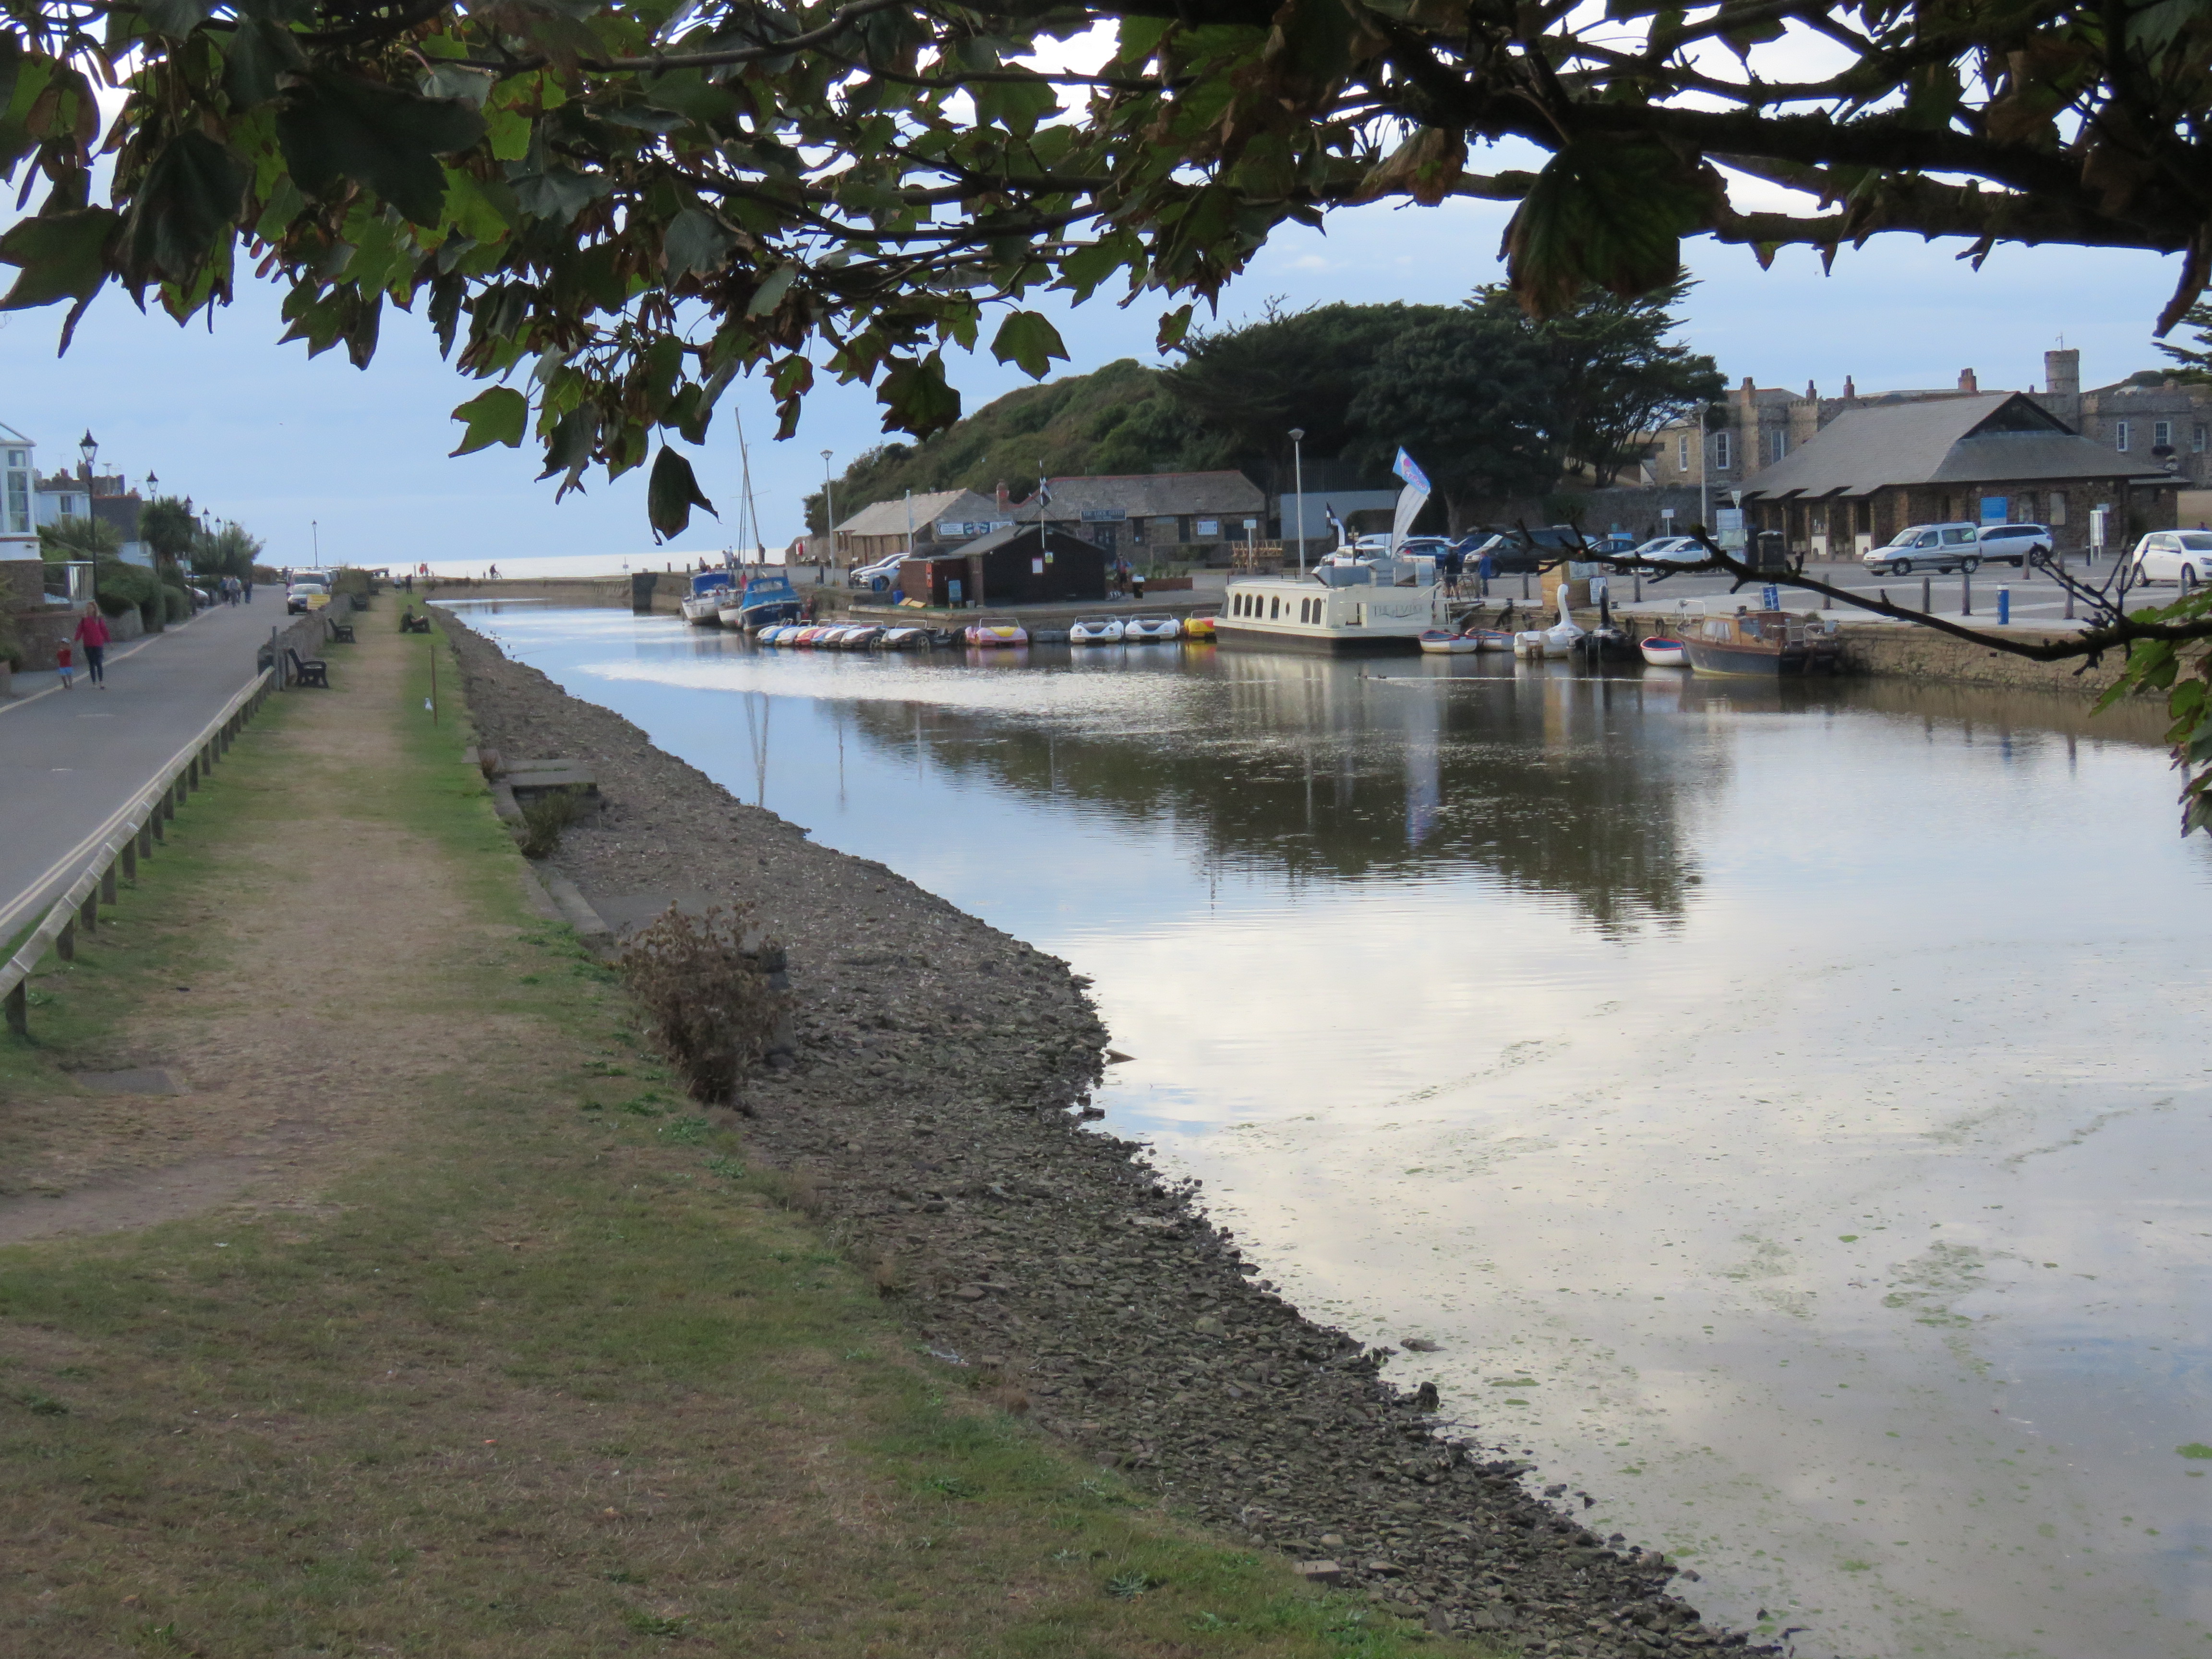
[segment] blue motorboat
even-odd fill
[[[722,625],[753,633],[773,625],[799,621],[803,613],[803,605],[787,574],[779,571],[759,570],[750,572],[739,592],[725,599],[718,618]]]

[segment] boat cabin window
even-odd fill
[[[1269,603],[1269,619],[1276,619],[1279,615],[1279,600],[1271,597]]]

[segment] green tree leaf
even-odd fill
[[[1068,355],[1060,333],[1049,319],[1036,312],[1022,311],[1007,316],[994,336],[991,350],[1000,362],[1013,362],[1033,379],[1042,380],[1049,371],[1051,360],[1068,361]]]
[[[295,179],[311,192],[325,193],[342,178],[364,185],[417,225],[436,225],[441,216],[445,193],[445,172],[436,157],[470,148],[484,135],[485,121],[476,111],[453,99],[426,99],[407,90],[318,68],[301,76],[289,91],[277,118],[278,138]]]
[[[882,428],[886,431],[904,430],[922,437],[949,426],[959,418],[962,406],[960,393],[947,384],[940,353],[933,351],[922,360],[903,359],[896,362],[885,374],[876,396],[886,410]]]
[[[262,21],[249,19],[241,22],[231,37],[224,56],[223,86],[234,110],[250,110],[274,100],[279,94],[279,76],[301,67],[305,61],[292,31]]]
[[[218,240],[232,233],[242,208],[252,170],[222,144],[202,131],[186,131],[165,145],[139,186],[124,225],[118,262],[127,280],[135,285],[158,279],[185,285],[194,277]]]
[[[709,274],[722,268],[737,236],[712,215],[696,208],[686,208],[671,221],[664,237],[664,250],[667,277],[672,282],[691,274]]]
[[[1583,139],[1563,147],[1541,169],[1508,226],[1504,240],[1513,291],[1533,315],[1555,315],[1571,307],[1586,288],[1595,285],[1627,297],[1665,286],[1680,275],[1681,238],[1705,223],[1722,196],[1717,174],[1690,173],[1678,157],[1656,145]]]
[[[464,438],[452,456],[466,455],[496,443],[513,447],[520,446],[527,424],[529,408],[527,398],[514,388],[501,386],[490,389],[453,410],[452,418],[466,423]]]
[[[690,461],[665,444],[656,457],[649,477],[647,493],[648,519],[659,541],[680,534],[690,524],[691,508],[695,506],[714,514],[713,503],[701,491]]]
[[[46,305],[64,298],[84,300],[95,292],[106,276],[105,249],[119,216],[106,208],[82,208],[21,221],[0,236],[0,261],[22,267],[22,272],[0,305],[0,310],[18,310]]]

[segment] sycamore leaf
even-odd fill
[[[160,279],[183,284],[191,281],[218,240],[231,232],[243,205],[251,168],[221,143],[199,131],[185,131],[165,145],[138,186],[125,224],[118,263],[133,284]]]
[[[1365,176],[1355,201],[1368,201],[1402,191],[1423,205],[1436,205],[1447,198],[1460,179],[1467,157],[1467,146],[1462,134],[1431,126],[1417,131]]]
[[[1023,311],[1008,315],[996,332],[992,347],[994,356],[1000,362],[1012,362],[1033,379],[1042,380],[1048,372],[1051,359],[1069,360],[1060,333],[1049,320],[1038,313]]]
[[[1568,310],[1593,283],[1626,298],[1647,294],[1675,280],[1680,270],[1680,240],[1707,222],[1721,192],[1717,177],[1708,167],[1692,170],[1671,153],[1656,145],[1586,138],[1561,148],[1539,173],[1509,224],[1504,239],[1513,291],[1531,315],[1556,315]]]
[[[247,19],[232,34],[224,55],[223,85],[234,111],[252,109],[274,100],[280,94],[279,76],[299,68],[305,61],[291,30]]]
[[[456,457],[471,453],[495,443],[519,447],[526,429],[529,410],[527,398],[515,388],[495,387],[453,410],[452,418],[465,423],[465,435],[459,447],[450,453]]]
[[[714,514],[714,505],[701,491],[690,461],[664,443],[654,462],[648,479],[647,497],[648,517],[657,539],[664,541],[682,532],[690,524],[691,509],[695,505]]]
[[[149,27],[156,33],[181,40],[190,34],[209,16],[211,8],[204,0],[140,0],[140,8]]]
[[[317,68],[296,76],[276,118],[279,142],[295,179],[311,192],[325,193],[342,178],[366,185],[416,225],[435,225],[440,219],[445,192],[445,172],[436,157],[472,147],[484,134],[485,122],[477,112],[454,99],[426,99],[410,91]]]
[[[22,272],[0,305],[0,310],[15,310],[42,306],[65,298],[87,301],[106,278],[105,249],[119,216],[106,208],[83,208],[20,221],[0,237],[0,261],[22,267]]]
[[[737,236],[712,215],[698,208],[688,208],[675,215],[664,235],[664,252],[667,277],[672,282],[690,274],[710,274],[722,267]]]
[[[800,268],[795,262],[780,264],[758,284],[747,305],[746,316],[759,316],[773,311],[798,277]]]
[[[904,430],[921,438],[950,426],[960,417],[962,404],[959,392],[947,384],[940,353],[933,351],[925,359],[897,361],[887,372],[877,392],[878,401],[886,409],[882,428],[886,431]]]

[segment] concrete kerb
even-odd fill
[[[0,911],[0,938],[7,937],[32,896],[64,869],[78,865],[81,872],[0,971],[0,1003],[9,1030],[27,1038],[27,980],[50,947],[62,961],[74,960],[77,931],[96,928],[100,904],[118,902],[118,874],[136,880],[137,857],[149,854],[181,799],[212,767],[226,728],[233,732],[263,705],[274,686],[275,674],[266,669],[243,688],[125,804],[53,866],[23,896]]]

